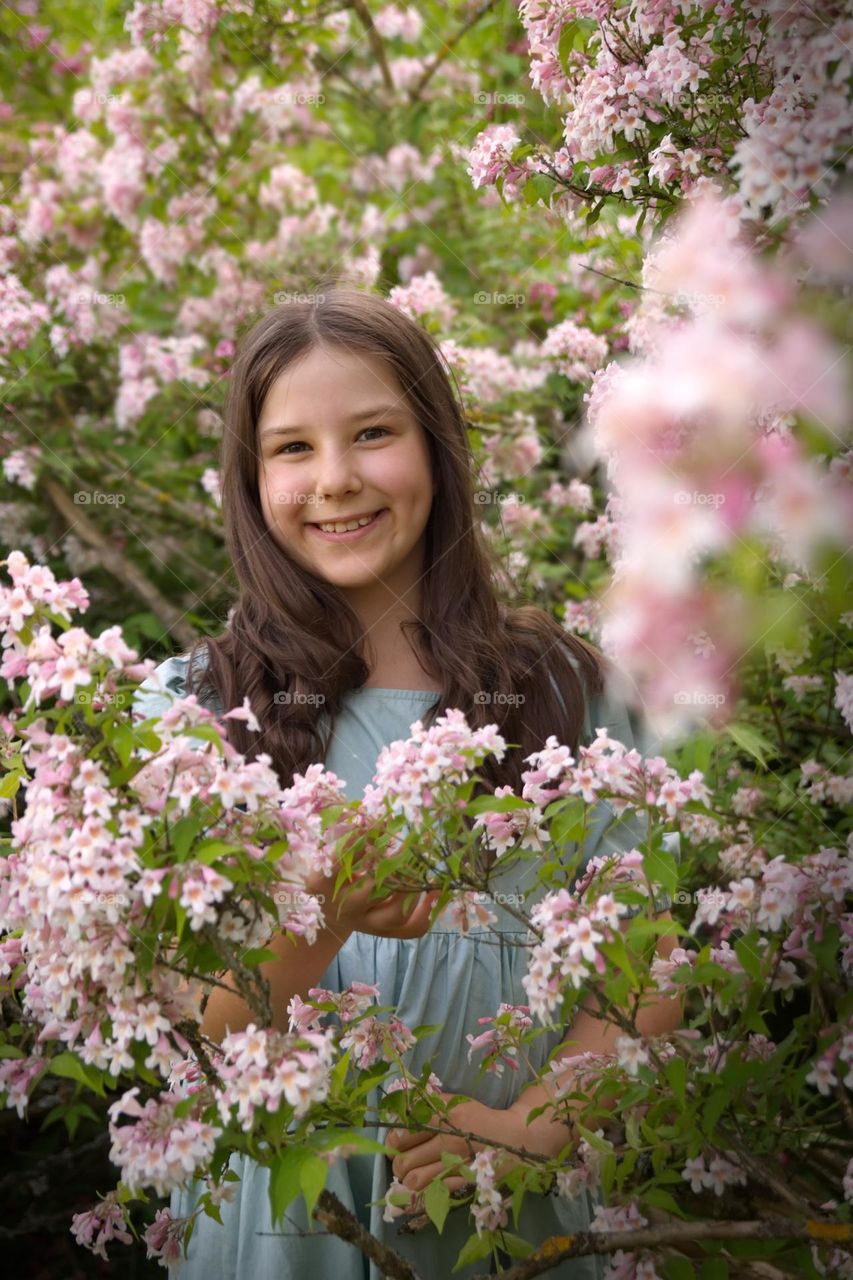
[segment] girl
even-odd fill
[[[221,460],[222,500],[228,550],[241,588],[224,634],[200,641],[187,656],[164,661],[136,694],[140,712],[159,715],[171,694],[195,692],[219,714],[248,698],[263,731],[251,734],[240,721],[223,722],[231,742],[249,758],[268,751],[285,786],[319,759],[344,781],[348,797],[360,797],[382,747],[451,707],[461,708],[473,727],[495,722],[505,739],[522,745],[480,767],[490,789],[508,783],[520,792],[524,759],[552,734],[575,751],[602,725],[630,747],[635,741],[626,710],[606,687],[603,655],[532,605],[511,608],[498,599],[500,573],[477,518],[474,469],[465,421],[441,357],[427,333],[388,302],[355,289],[335,288],[313,299],[272,310],[244,338],[230,377]],[[528,1110],[547,1101],[543,1086],[531,1086],[528,1067],[478,1079],[478,1061],[468,1061],[466,1036],[501,1003],[526,1004],[524,932],[499,900],[521,903],[522,884],[495,882],[497,924],[461,933],[428,923],[433,900],[428,896],[406,911],[399,893],[369,901],[367,887],[334,901],[333,879],[311,886],[326,895],[326,926],[313,946],[279,937],[274,946],[280,959],[265,966],[280,1029],[287,1030],[289,1001],[316,985],[340,991],[354,980],[374,984],[406,1025],[442,1024],[442,1030],[419,1041],[408,1058],[416,1075],[429,1057],[444,1089],[473,1099],[453,1111],[454,1124],[484,1138],[555,1155],[572,1137],[547,1111],[527,1127]],[[201,1214],[189,1247],[187,1280],[379,1279],[381,1272],[356,1249],[306,1221],[303,1203],[291,1205],[283,1226],[270,1222],[267,1170],[236,1156],[231,1163],[240,1178],[234,1200],[221,1206],[223,1226]],[[473,1224],[466,1210],[450,1212],[443,1232],[403,1233],[381,1203],[393,1179],[417,1193],[441,1170],[441,1151],[471,1153],[459,1137],[395,1131],[388,1138],[398,1154],[339,1158],[330,1169],[328,1186],[371,1232],[410,1260],[424,1280],[447,1277]],[[531,1241],[584,1229],[592,1219],[593,1201],[586,1192],[578,1197],[527,1196],[517,1231]],[[202,1030],[216,1040],[251,1020],[240,996],[217,989],[209,1000]],[[582,1011],[570,1027],[568,1054],[611,1049],[618,1032]],[[678,1024],[672,1001],[662,1000],[641,1013],[641,1030],[651,1035]],[[602,1261],[587,1257],[551,1269],[554,1276],[591,1280],[603,1274]],[[607,833],[606,848],[630,848],[643,834],[626,819]],[[602,801],[584,846],[585,859],[595,854],[612,813]],[[563,1037],[555,1032],[533,1042],[530,1063],[539,1069]],[[200,1188],[195,1184],[172,1199],[175,1215],[191,1213]],[[494,1270],[488,1258],[454,1273],[462,1280]]]

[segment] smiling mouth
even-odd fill
[[[375,526],[387,512],[387,507],[374,512],[370,517],[352,517],[347,520],[331,520],[323,522],[306,522],[308,528],[312,529],[319,535],[330,540],[350,540],[366,533]],[[344,528],[339,531],[334,528],[335,525],[356,525],[352,528]],[[324,530],[321,524],[326,524],[333,527]],[[355,520],[364,520],[364,523],[355,524]]]

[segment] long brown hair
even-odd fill
[[[229,377],[220,464],[222,507],[228,553],[240,587],[227,629],[220,636],[200,638],[191,650],[186,691],[217,693],[225,709],[240,705],[247,695],[262,732],[250,733],[242,721],[225,721],[229,741],[249,759],[267,751],[284,787],[313,762],[324,761],[332,733],[318,723],[317,705],[334,721],[346,693],[365,685],[370,670],[362,656],[364,635],[359,619],[339,589],[301,565],[273,538],[261,510],[257,424],[267,392],[290,363],[320,344],[385,358],[426,434],[436,492],[426,528],[421,617],[401,623],[424,668],[443,684],[441,698],[422,719],[426,727],[447,707],[461,708],[472,728],[495,722],[507,742],[521,745],[508,751],[500,764],[490,756],[479,770],[491,788],[508,784],[520,790],[524,756],[541,748],[550,733],[576,752],[583,724],[585,694],[568,655],[576,658],[589,695],[601,692],[605,659],[595,646],[566,632],[550,614],[532,603],[501,601],[502,567],[479,525],[476,469],[462,408],[439,350],[427,332],[385,299],[349,286],[333,286],[307,300],[283,304],[265,314],[243,336]],[[548,673],[552,673],[567,707],[556,697]]]

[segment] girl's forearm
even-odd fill
[[[316,942],[309,944],[304,938],[280,933],[268,945],[278,959],[261,964],[260,972],[270,985],[270,1002],[275,1030],[288,1031],[287,1008],[293,995],[306,996],[309,989],[316,984],[349,936],[350,932],[325,928],[318,931]],[[232,977],[228,972],[222,981],[232,989],[214,988],[208,1000],[201,1026],[202,1034],[218,1044],[226,1033],[242,1031],[255,1018],[245,1000],[235,991]]]
[[[564,1072],[554,1071],[554,1083],[529,1085],[508,1109],[525,1119],[532,1109],[545,1105],[546,1111],[526,1125],[530,1148],[556,1155],[569,1143],[578,1141],[575,1129],[558,1116],[581,1109],[583,1103],[569,1098],[557,1103],[557,1095],[570,1088],[574,1067],[567,1067]],[[560,1055],[556,1062],[588,1052],[598,1054],[615,1054],[617,1038],[625,1033],[619,1026],[596,1017],[584,1007],[577,1015],[563,1044],[568,1052]],[[636,1015],[637,1032],[643,1036],[655,1036],[676,1029],[683,1020],[683,999],[679,996],[663,996],[644,1006]],[[616,1094],[601,1100],[602,1107],[616,1101]]]
[[[566,1098],[554,1108],[558,1094],[571,1089],[572,1066],[563,1072],[555,1071],[554,1083],[532,1085],[522,1092],[509,1109],[526,1121],[527,1113],[541,1105],[547,1109],[526,1126],[532,1142],[536,1142],[541,1150],[555,1155],[570,1142],[577,1142],[577,1133],[560,1116],[579,1110],[583,1103]],[[616,1051],[616,1041],[624,1032],[618,1025],[594,1016],[588,1007],[583,1007],[575,1018],[563,1043],[567,1051],[556,1062],[587,1052],[613,1055]],[[683,996],[677,995],[656,996],[637,1011],[635,1023],[639,1035],[652,1037],[663,1034],[680,1026],[683,1020]],[[663,935],[657,940],[656,955],[663,959],[668,959],[676,943],[674,935]],[[616,1094],[601,1099],[602,1108],[616,1101]],[[665,912],[658,915],[661,920],[672,921],[671,913]],[[621,927],[624,932],[630,925],[626,920]]]

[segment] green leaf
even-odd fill
[[[761,954],[745,938],[735,940],[734,947],[737,956],[744,969],[753,979],[761,980],[764,968]],[[757,937],[756,931],[751,931],[751,937]]]
[[[669,1258],[662,1266],[662,1274],[665,1280],[694,1280],[695,1276],[693,1265],[688,1259],[679,1256]],[[656,1266],[661,1266],[660,1262],[656,1262]]]
[[[8,772],[0,781],[0,798],[9,799],[13,798],[16,794],[20,786],[22,779],[21,773],[17,772]]]
[[[50,1063],[49,1073],[60,1077],[74,1080],[84,1085],[104,1097],[103,1077],[101,1072],[93,1066],[82,1063],[73,1053],[66,1051],[57,1055]]]
[[[535,1251],[535,1247],[523,1238],[504,1230],[501,1233],[501,1248],[512,1257],[519,1258],[524,1258],[528,1257]]]
[[[427,1214],[439,1233],[441,1233],[450,1207],[451,1198],[446,1183],[440,1178],[434,1178],[428,1185],[424,1194],[424,1204]]]
[[[728,1264],[725,1259],[718,1257],[704,1259],[700,1271],[700,1280],[728,1280]]]
[[[326,1183],[329,1166],[322,1158],[310,1152],[306,1152],[306,1158],[299,1167],[299,1182],[306,1202],[308,1218],[310,1219],[318,1198]]]
[[[671,1194],[660,1187],[651,1187],[643,1193],[643,1202],[652,1206],[663,1209],[682,1219],[686,1216]]]
[[[487,1257],[492,1253],[494,1232],[484,1231],[482,1237],[474,1234],[465,1244],[460,1251],[451,1272],[456,1272],[466,1265]]]
[[[170,846],[177,861],[182,861],[186,856],[194,839],[208,819],[205,815],[197,813],[187,815],[181,818],[170,830]]]
[[[683,1059],[676,1056],[667,1061],[664,1068],[664,1073],[680,1106],[684,1109],[686,1102],[686,1065]]]
[[[767,752],[774,754],[776,749],[768,739],[752,726],[743,722],[733,721],[725,726],[725,730],[738,746],[759,763],[763,768],[767,767]]]
[[[303,1162],[309,1158],[310,1153],[301,1147],[290,1147],[282,1151],[270,1165],[269,1191],[272,1219],[274,1225],[281,1220],[287,1207],[299,1196],[301,1188],[300,1177],[300,1169]]]

